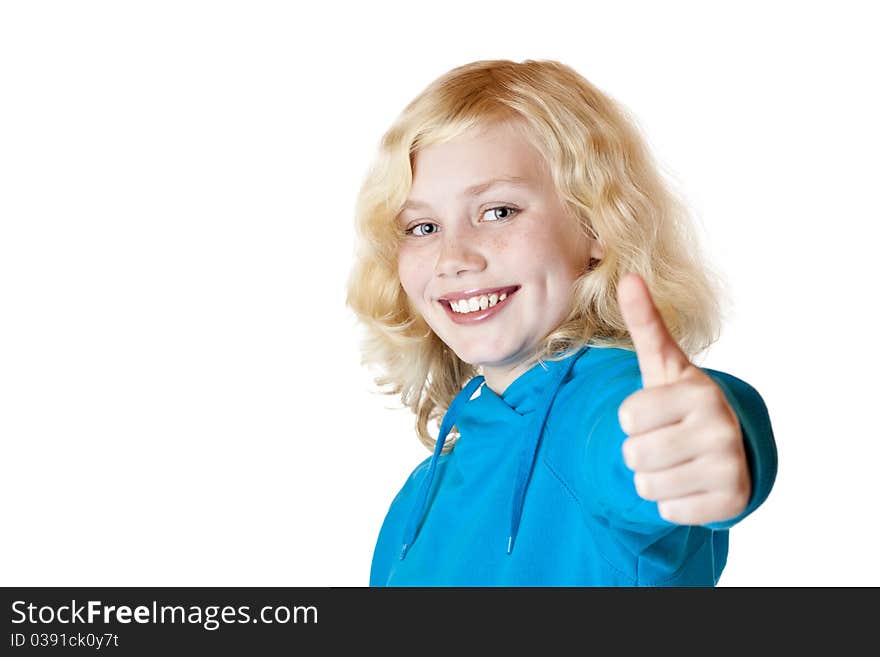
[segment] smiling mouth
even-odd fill
[[[483,293],[476,293],[469,296],[465,296],[458,293],[452,293],[448,296],[455,298],[441,298],[437,300],[445,306],[450,307],[455,311],[465,314],[496,305],[499,301],[503,301],[519,289],[518,285],[495,288]]]
[[[441,299],[440,302],[444,307],[447,313],[454,322],[461,324],[468,324],[478,322],[492,317],[505,307],[521,286],[513,286],[506,288],[501,288],[489,294],[477,295],[465,299],[455,300],[449,300]]]

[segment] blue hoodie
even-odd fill
[[[723,372],[702,368],[721,388],[740,420],[753,484],[749,505],[738,517],[702,526],[677,525],[660,517],[656,503],[642,499],[635,490],[632,471],[624,464],[621,446],[627,436],[619,425],[617,411],[624,399],[643,386],[635,351],[585,346],[562,360],[539,362],[512,382],[500,396],[483,383],[483,376],[474,377],[454,399],[441,424],[435,453],[415,469],[391,504],[378,537],[372,561],[370,586],[712,586],[717,583],[728,557],[728,529],[756,509],[768,496],[776,476],[777,452],[767,409],[759,394],[745,382]],[[451,453],[439,454],[453,424],[461,435]]]

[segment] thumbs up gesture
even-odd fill
[[[618,303],[635,347],[644,387],[625,399],[617,411],[621,427],[628,436],[622,446],[625,463],[634,473],[635,490],[642,498],[658,502],[658,513],[668,521],[679,524],[699,525],[726,520],[739,515],[747,506],[752,487],[739,420],[719,386],[701,369],[690,362],[668,331],[644,281],[636,274],[626,274],[618,285]]]

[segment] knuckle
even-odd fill
[[[738,452],[741,451],[739,448],[742,442],[738,435],[729,424],[724,424],[716,430],[717,436],[716,441],[722,449],[724,449],[730,453],[735,459]]]
[[[690,383],[688,387],[690,396],[695,405],[700,406],[705,406],[709,401],[709,395],[711,392],[710,388],[704,381],[696,381]]]
[[[637,472],[634,476],[634,482],[638,495],[645,499],[652,499],[651,495],[653,487],[648,477],[643,473]]]
[[[727,459],[724,468],[724,473],[734,490],[739,494],[748,486],[744,485],[748,482],[748,467],[744,458],[738,458],[734,455]]]
[[[716,476],[716,480],[728,490],[733,490],[739,479],[739,470],[737,462],[734,458],[726,457],[720,459],[715,468]]]
[[[626,433],[630,433],[630,415],[628,409],[622,406],[618,410],[618,422],[621,428]]]
[[[637,442],[632,439],[627,439],[623,444],[623,454],[626,465],[632,470],[637,470],[644,467],[644,462],[643,450]]]
[[[736,515],[742,512],[747,508],[750,497],[750,491],[747,489],[741,489],[738,493],[733,496],[732,509],[733,515]]]
[[[721,389],[713,385],[711,390],[709,391],[706,403],[708,408],[717,413],[729,419],[736,418],[735,413],[730,406],[726,396]]]
[[[726,406],[727,402],[725,395],[717,385],[710,381],[694,385],[694,396],[699,406],[709,411],[715,412]]]
[[[733,453],[737,446],[737,435],[728,422],[724,421],[712,422],[712,426],[707,430],[708,438],[708,443],[716,450]]]
[[[680,511],[674,503],[660,501],[657,506],[659,515],[664,519],[670,522],[677,523],[679,522]]]
[[[739,491],[731,491],[721,497],[719,507],[719,513],[723,515],[723,519],[728,519],[737,515],[746,508],[747,499],[744,498]]]

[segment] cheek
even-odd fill
[[[511,247],[516,248],[516,245],[521,239],[528,243],[529,237],[527,233],[511,240],[511,236],[503,231],[499,231],[487,239],[487,246],[492,253],[503,254],[509,251]]]
[[[566,225],[556,225],[553,231],[538,238],[543,240],[541,247],[545,254],[555,254],[554,259],[559,269],[572,273],[578,274],[585,269],[589,261],[589,245],[586,238],[578,228]]]
[[[588,249],[582,234],[578,231],[564,230],[564,226],[554,225],[548,231],[548,225],[533,224],[517,236],[517,240],[512,240],[506,252],[524,273],[528,271],[544,276],[575,278],[584,270],[588,261]]]
[[[515,240],[511,240],[503,245],[503,252],[509,254],[519,262],[545,265],[558,260],[563,248],[562,242],[558,240],[541,225],[532,225],[517,235]]]
[[[416,300],[419,298],[418,291],[423,288],[424,284],[423,278],[424,274],[419,266],[419,259],[410,254],[402,252],[398,255],[398,275],[401,285],[408,296]]]

